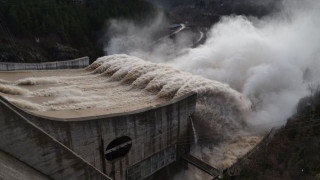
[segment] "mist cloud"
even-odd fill
[[[212,27],[207,42],[202,46],[195,49],[191,49],[187,54],[174,60],[172,63],[175,66],[193,73],[226,83],[235,89],[241,92],[253,102],[255,113],[248,115],[248,121],[256,125],[268,124],[271,126],[275,126],[284,124],[286,119],[295,112],[295,107],[301,97],[307,96],[307,84],[303,78],[304,72],[309,69],[314,73],[311,81],[319,81],[319,60],[320,36],[318,32],[320,26],[318,18],[320,14],[319,2],[311,1],[305,1],[301,4],[296,1],[286,1],[283,12],[261,20],[251,19],[241,16],[229,17],[225,17],[217,24]]]
[[[127,31],[121,34],[121,38],[132,37],[132,41],[129,40],[128,47],[120,46],[119,35],[112,39],[106,48],[109,53],[125,53],[156,62],[163,62],[180,69],[186,71],[228,84],[251,100],[253,112],[247,115],[247,122],[253,126],[264,130],[272,126],[280,126],[284,124],[287,118],[295,112],[296,105],[300,99],[308,94],[307,87],[310,82],[319,82],[320,72],[320,37],[319,33],[320,25],[320,2],[308,0],[303,2],[296,0],[284,0],[282,11],[261,19],[250,18],[242,16],[228,16],[224,17],[210,29],[207,40],[204,44],[196,48],[192,49],[185,45],[185,37],[181,37],[182,41],[179,44],[168,39],[152,48],[149,47],[153,35],[157,33],[157,27],[168,24],[164,22],[164,18],[160,16],[155,20],[154,26],[137,27],[132,25],[126,26]],[[306,71],[310,73],[307,81],[304,77]],[[176,52],[187,52],[182,54]]]
[[[167,60],[169,61],[176,58],[177,54],[182,54],[182,50],[192,46],[193,42],[192,42],[195,37],[193,33],[184,31],[176,34],[176,38],[173,39],[167,34],[174,33],[169,31],[170,24],[168,19],[163,13],[159,12],[156,16],[147,21],[138,24],[130,21],[122,20],[111,20],[109,23],[109,27],[105,36],[112,37],[110,40],[105,42],[105,49],[106,55],[115,54],[126,54],[138,57],[155,62],[162,62]]]

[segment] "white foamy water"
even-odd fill
[[[160,98],[156,95],[147,91],[133,88],[127,84],[124,84],[120,81],[122,76],[119,70],[115,75],[116,69],[109,69],[108,74],[115,74],[112,77],[101,71],[101,75],[93,70],[89,71],[83,70],[57,70],[55,75],[54,71],[33,71],[17,72],[3,73],[1,74],[4,79],[5,84],[0,84],[0,93],[6,98],[14,104],[24,109],[30,110],[38,114],[53,117],[69,118],[101,115],[131,111],[152,106],[166,102],[168,99],[164,98]],[[117,59],[117,55],[113,58]],[[38,74],[42,76],[37,77]],[[11,79],[14,81],[9,81]]]
[[[45,102],[44,105],[58,105],[63,104],[78,103],[90,101],[97,101],[101,100],[101,101],[105,99],[105,97],[101,96],[90,96],[86,97],[76,96],[72,96],[70,97],[60,97],[55,99],[51,101]]]
[[[26,95],[30,94],[30,91],[24,88],[19,87],[12,85],[6,85],[0,84],[0,92],[7,94],[16,95]]]
[[[59,78],[57,77],[39,77],[35,78],[27,78],[21,79],[15,82],[16,84],[21,85],[40,85],[51,84],[55,84],[59,82]]]
[[[7,80],[0,79],[0,84],[10,84],[12,82],[9,81],[5,81]]]
[[[142,60],[142,59],[126,55],[113,55],[99,58],[87,68],[91,73],[86,73],[74,74],[70,76],[64,75],[58,76],[32,77],[27,77],[11,82],[6,82],[16,85],[1,85],[0,89],[2,93],[14,95],[29,95],[31,101],[35,106],[30,105],[25,106],[20,103],[23,108],[44,111],[53,111],[79,109],[88,109],[98,107],[102,107],[107,108],[110,104],[114,104],[119,100],[123,102],[136,99],[135,95],[141,96],[148,93],[151,97],[146,96],[146,101],[141,103],[141,106],[147,106],[158,99],[163,102],[175,98],[182,96],[191,92],[195,92],[198,96],[198,100],[196,116],[204,120],[213,127],[217,127],[216,123],[220,123],[218,131],[222,131],[228,128],[239,128],[243,123],[242,117],[244,113],[250,112],[250,102],[239,93],[225,84],[187,73],[163,64],[157,64]],[[28,99],[20,99],[24,102],[28,102]],[[35,108],[36,105],[43,108]],[[106,89],[113,89],[110,92]],[[130,95],[132,97],[124,97]]]
[[[81,96],[83,93],[80,89],[67,87],[52,87],[50,88],[40,89],[33,92],[31,93],[35,96],[42,97],[59,96]]]
[[[227,85],[219,82],[207,79],[203,77],[190,74],[163,64],[157,64],[145,61],[139,58],[121,54],[119,55],[112,55],[99,58],[87,68],[91,70],[95,73],[99,73],[103,76],[107,77],[114,81],[119,81],[130,86],[135,89],[145,90],[157,95],[160,98],[176,98],[191,92],[197,93],[198,97],[196,111],[195,115],[198,121],[202,121],[212,127],[215,131],[220,132],[226,136],[231,136],[230,129],[234,130],[242,127],[245,123],[242,118],[244,114],[250,113],[250,108],[251,104],[249,100],[245,98],[238,92]]]
[[[72,97],[74,98],[63,99],[59,99],[54,101],[50,101],[46,103],[43,104],[42,107],[46,107],[45,110],[48,111],[75,110],[79,110],[95,108],[103,108],[108,107],[108,105],[107,101],[102,99],[98,100],[96,100],[93,98],[86,98],[85,97],[86,101],[80,101],[85,99],[81,97]],[[75,99],[79,99],[80,100],[75,100]]]
[[[262,138],[261,136],[252,136],[239,133],[240,134],[237,134],[233,137],[216,145],[202,145],[194,146],[192,150],[191,149],[192,154],[215,167],[222,170],[227,168],[231,166],[240,159],[263,139]]]
[[[100,58],[87,68],[92,70],[96,73],[101,73],[102,75],[111,76],[112,80],[120,81],[131,84],[134,87],[143,89],[155,93],[159,96],[172,98],[181,96],[191,92],[196,92],[199,98],[214,96],[217,96],[224,99],[226,102],[231,104],[242,110],[248,109],[250,106],[250,102],[245,99],[240,93],[232,89],[226,84],[204,78],[200,76],[196,76],[179,70],[166,65],[148,62],[138,58],[126,55],[113,55]]]
[[[7,100],[13,104],[21,108],[26,109],[40,111],[47,110],[44,107],[38,104],[30,102],[31,101],[21,100],[23,99],[10,98],[6,97]]]

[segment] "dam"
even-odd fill
[[[231,103],[234,105],[226,111],[233,116],[230,119],[248,110],[248,103],[241,95],[224,84],[210,80],[174,69],[165,65],[152,63],[133,57],[125,55],[114,55],[98,58],[92,65],[82,59],[72,61],[72,65],[55,63],[55,68],[45,68],[50,66],[40,64],[31,66],[11,65],[1,66],[4,71],[0,72],[0,90],[1,112],[0,141],[1,155],[10,161],[3,169],[14,169],[18,166],[27,169],[16,175],[13,171],[0,171],[2,177],[15,178],[20,175],[26,179],[34,179],[34,177],[54,179],[147,179],[160,170],[181,159],[185,158],[191,149],[192,131],[191,116],[202,117],[196,114],[203,114],[205,105],[217,106],[211,99],[216,99],[227,104]],[[251,149],[259,142],[259,138],[250,138],[246,148]],[[222,112],[214,115],[218,119],[228,119],[227,115]],[[231,126],[231,123],[225,125]]]

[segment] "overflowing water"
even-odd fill
[[[238,92],[227,85],[219,82],[207,79],[203,77],[190,74],[171,67],[167,65],[148,62],[138,58],[126,55],[113,55],[99,58],[91,65],[87,69],[111,78],[112,79],[128,85],[132,88],[136,89],[145,90],[155,94],[160,98],[176,98],[191,92],[196,92],[198,96],[197,100],[196,111],[194,115],[195,120],[204,124],[208,127],[209,131],[214,131],[219,140],[217,142],[213,142],[214,148],[206,153],[208,157],[214,153],[218,154],[213,158],[209,158],[211,164],[222,169],[228,167],[260,141],[261,136],[255,136],[242,131],[246,126],[245,117],[252,113],[250,101]],[[193,120],[192,125],[194,137],[194,143],[197,145],[199,141],[203,142],[213,137],[198,137]],[[198,152],[198,146],[194,147]]]
[[[112,54],[124,52],[150,61],[166,63],[162,66],[170,66],[187,72],[207,78],[205,82],[213,80],[206,85],[194,83],[198,81],[198,76],[190,76],[186,75],[174,76],[175,72],[162,68],[163,76],[154,79],[153,71],[158,72],[156,67],[150,66],[150,72],[143,72],[142,78],[137,78],[136,87],[144,88],[148,90],[155,89],[159,96],[166,95],[173,97],[192,89],[200,95],[193,124],[204,123],[211,128],[208,130],[216,133],[207,137],[198,137],[198,144],[206,139],[214,139],[214,136],[219,136],[220,141],[203,147],[201,156],[206,156],[212,164],[222,168],[226,167],[245,152],[262,137],[253,134],[267,131],[273,127],[280,127],[284,125],[288,117],[295,113],[296,106],[300,99],[308,94],[308,85],[312,83],[318,84],[320,80],[320,36],[318,32],[320,28],[320,1],[308,0],[303,1],[297,0],[284,0],[280,11],[260,19],[252,17],[236,16],[226,16],[221,18],[220,22],[212,26],[207,35],[207,39],[205,43],[196,48],[188,48],[180,42],[188,41],[188,37],[179,37],[176,43],[169,40],[148,48],[152,41],[146,34],[156,34],[153,28],[149,28],[149,22],[144,28],[117,21],[117,29],[129,29],[130,32],[120,33],[107,44],[105,48]],[[128,40],[134,42],[128,47],[116,42],[123,42]],[[216,83],[217,81],[230,85],[226,89]],[[244,109],[239,110],[243,104]],[[135,75],[140,77],[140,72]],[[190,87],[185,90],[184,86]],[[216,164],[217,160],[222,163]],[[198,89],[199,85],[203,91]]]
[[[244,123],[242,116],[250,112],[251,105],[249,100],[244,97],[238,92],[234,90],[227,85],[222,83],[204,78],[201,76],[197,76],[178,70],[166,65],[151,63],[135,57],[124,55],[113,55],[100,58],[87,68],[88,69],[106,76],[110,76],[111,79],[119,81],[122,83],[130,85],[132,88],[145,90],[155,94],[160,98],[176,98],[191,92],[196,92],[198,96],[195,116],[205,122],[217,131],[223,132],[227,136],[228,134],[226,129],[239,129]]]
[[[0,92],[7,94],[18,95],[26,95],[31,94],[29,93],[31,92],[26,89],[19,87],[11,85],[0,84]]]
[[[55,75],[51,75],[40,77],[31,77],[27,76],[13,81],[2,80],[0,92],[12,103],[22,108],[31,110],[41,115],[47,115],[57,117],[70,117],[74,109],[78,111],[77,115],[82,114],[78,112],[83,111],[82,115],[87,116],[89,111],[93,115],[133,110],[132,107],[141,108],[150,106],[168,101],[187,94],[193,92],[197,93],[197,100],[196,111],[193,116],[198,122],[201,121],[206,124],[222,138],[231,140],[234,135],[238,133],[238,129],[243,129],[246,123],[243,118],[246,114],[251,113],[251,102],[237,91],[232,89],[228,85],[199,76],[184,72],[166,65],[153,63],[131,56],[121,54],[117,55],[106,56],[99,58],[85,70],[71,75],[64,75],[65,72],[60,72],[60,76]],[[194,125],[193,128],[196,143],[202,140],[198,138]]]
[[[93,116],[114,113],[131,111],[163,103],[169,99],[157,97],[155,94],[140,90],[136,90],[131,87],[104,75],[100,74],[96,74],[92,71],[80,70],[59,70],[57,71],[28,71],[20,73],[2,73],[5,84],[0,84],[0,94],[5,97],[14,104],[20,107],[37,113],[41,115],[64,118],[73,117]],[[41,77],[37,77],[39,73],[41,74]],[[10,78],[15,80],[10,80]]]

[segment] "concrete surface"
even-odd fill
[[[0,150],[0,179],[11,180],[17,180],[21,179],[28,180],[48,180],[51,179],[24,163],[18,160],[6,153]]]
[[[20,179],[29,180],[49,180],[50,178],[34,169],[26,164],[18,160],[6,153],[0,150],[0,179],[9,180],[22,180]]]
[[[87,162],[68,148],[49,135],[32,123],[18,112],[4,99],[0,96],[0,150],[14,157],[18,160],[22,162],[53,179],[95,179],[100,180],[105,179],[109,179],[108,177]],[[4,174],[5,169],[0,168],[1,174]],[[19,174],[12,174],[15,178],[19,178]],[[32,173],[28,174],[32,176]],[[0,177],[1,179],[5,177]]]
[[[73,163],[73,157],[67,157],[59,151],[61,150],[51,147],[57,145],[50,145],[51,140],[47,136],[52,137],[62,143],[105,174],[114,179],[126,179],[126,172],[128,168],[157,153],[171,146],[178,144],[176,158],[179,159],[184,151],[188,150],[183,143],[181,146],[178,142],[185,142],[187,138],[190,127],[189,116],[195,111],[196,98],[196,94],[192,93],[181,97],[160,105],[126,113],[113,114],[83,118],[65,119],[42,117],[29,113],[10,104],[12,111],[5,109],[7,107],[2,102],[0,111],[1,127],[1,149],[10,152],[13,148],[16,155],[29,161],[36,161],[31,164],[32,167],[43,168],[41,172],[45,174],[52,174],[48,172],[61,172],[65,173],[62,177],[74,178],[86,170]],[[111,161],[107,161],[104,156],[106,148],[111,141],[122,136],[129,136],[132,140],[132,146],[128,154],[121,158]],[[29,120],[44,131],[36,136],[25,135],[30,133],[31,129],[27,129],[25,124]],[[51,161],[59,162],[59,167],[54,166],[53,170],[43,166]],[[43,152],[37,156],[25,156],[23,149],[32,149],[29,153],[35,154]],[[49,149],[50,155],[45,154],[43,149]],[[54,156],[50,154],[54,152],[59,155]],[[1,97],[2,101],[8,103],[8,102]],[[44,132],[49,134],[43,136]],[[40,144],[35,142],[40,140]],[[17,122],[22,120],[24,123]]]
[[[113,179],[126,179],[126,169],[131,166],[160,151],[174,145],[180,141],[185,142],[187,138],[190,125],[188,118],[195,111],[196,98],[196,94],[189,94],[163,104],[135,111],[125,113],[113,114],[103,116],[68,119],[58,119],[29,115],[25,114],[29,119],[43,129],[48,133],[67,146],[94,166],[105,173]],[[123,136],[129,136],[132,140],[132,147],[128,154],[123,158],[112,161],[107,161],[104,156],[106,148],[110,142],[117,138]],[[180,156],[179,151],[185,151],[184,148],[179,146],[178,151],[177,160]]]

